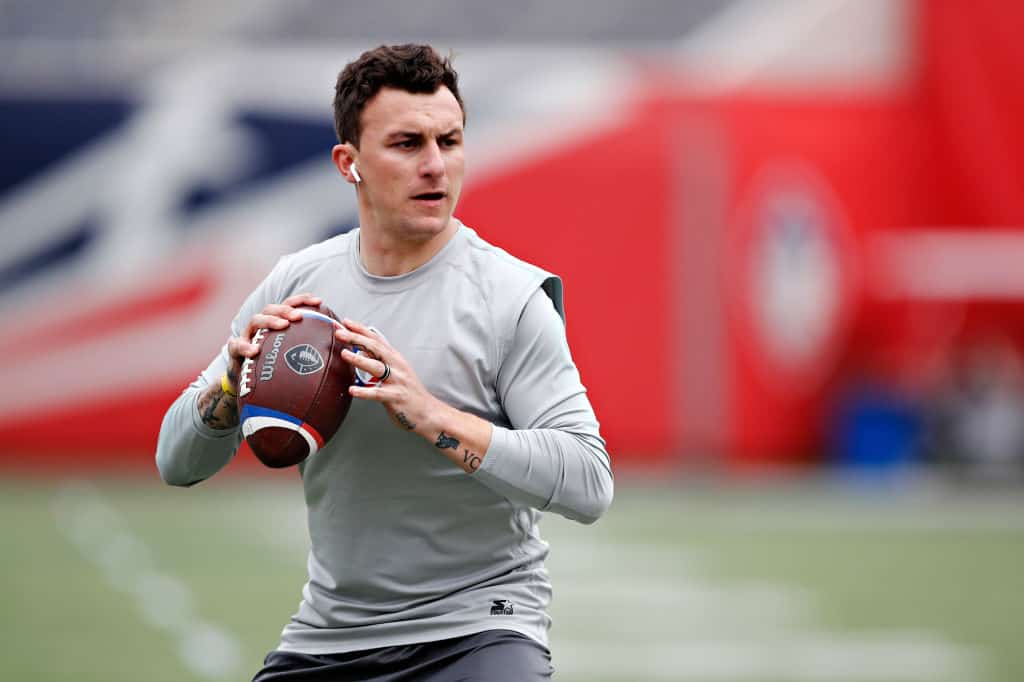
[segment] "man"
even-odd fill
[[[360,228],[284,257],[241,307],[223,351],[170,408],[163,423],[156,459],[162,478],[172,485],[191,485],[212,475],[226,464],[240,443],[235,395],[241,362],[259,351],[249,340],[258,328],[282,329],[299,316],[296,306],[324,303],[344,317],[337,339],[370,352],[342,351],[343,359],[380,380],[352,388],[353,404],[341,429],[327,445],[301,465],[312,545],[302,602],[255,680],[478,680],[520,682],[550,678],[546,609],[551,590],[543,562],[549,550],[538,534],[539,510],[548,510],[585,523],[594,522],[610,505],[613,485],[608,454],[568,348],[562,322],[561,280],[490,245],[452,216],[462,186],[464,113],[454,69],[429,46],[405,45],[372,49],[347,66],[338,77],[334,107],[339,144],[333,148],[333,163],[357,192]]]

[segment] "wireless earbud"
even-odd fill
[[[353,177],[357,183],[361,183],[362,181],[361,177],[356,166],[354,162],[353,162],[350,167],[351,172]]]

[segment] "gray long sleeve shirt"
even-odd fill
[[[551,587],[543,564],[548,548],[538,533],[539,512],[548,510],[588,524],[598,518],[611,502],[613,483],[609,457],[565,338],[560,280],[487,243],[462,224],[447,245],[421,268],[397,277],[376,277],[365,271],[358,254],[358,229],[285,257],[247,299],[232,324],[232,335],[240,335],[250,317],[268,304],[306,290],[317,295],[338,314],[374,326],[404,355],[430,393],[453,406],[494,423],[492,439],[480,470],[466,475],[422,438],[394,427],[381,404],[355,400],[340,431],[301,467],[312,544],[308,562],[309,576],[298,611],[283,631],[280,649],[308,653],[334,653],[443,639],[491,629],[514,629],[546,645]],[[232,458],[242,438],[238,429],[215,431],[202,423],[195,403],[200,392],[219,379],[228,364],[226,347],[170,407],[162,425],[156,458],[162,478],[172,485],[189,485],[215,474]]]

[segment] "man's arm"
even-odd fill
[[[537,289],[526,304],[496,380],[498,393],[512,428],[494,427],[487,458],[476,475],[479,480],[509,499],[586,523],[596,521],[611,504],[614,488],[610,459],[595,415],[570,352],[563,321],[544,292]]]
[[[200,393],[197,402],[197,408],[202,422],[212,429],[217,430],[231,429],[239,425],[239,416],[237,399],[238,375],[229,362],[228,368],[222,376],[222,380],[214,383]]]
[[[236,451],[241,439],[237,428],[213,428],[203,418],[199,403],[204,396],[210,395],[215,386],[206,377],[224,371],[226,364],[224,357],[226,350],[211,363],[204,373],[179,396],[166,413],[161,426],[156,455],[156,464],[163,481],[170,485],[190,486],[214,475],[228,463]],[[218,382],[216,389],[221,390]]]
[[[508,430],[445,404],[426,391],[400,353],[364,326],[347,319],[336,333],[341,342],[363,345],[381,360],[343,350],[344,359],[380,377],[386,360],[392,373],[388,381],[375,387],[352,387],[353,396],[382,402],[398,425],[425,438],[454,463],[512,501],[589,523],[600,517],[612,501],[613,485],[610,463],[599,428],[569,351],[562,322],[547,296],[539,289],[527,303],[498,377],[498,391],[513,428]]]
[[[170,485],[190,486],[214,475],[230,461],[241,441],[238,431],[239,418],[237,401],[238,379],[242,363],[248,357],[254,357],[259,351],[259,345],[250,341],[255,330],[261,328],[282,329],[302,316],[295,308],[302,305],[318,306],[322,299],[305,293],[292,296],[281,303],[266,305],[242,327],[240,321],[254,302],[254,296],[250,299],[232,324],[232,336],[206,370],[172,405],[166,414],[161,427],[156,456],[156,463],[162,479]]]

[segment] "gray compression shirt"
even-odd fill
[[[458,409],[481,416],[496,425],[480,470],[466,475],[424,439],[393,426],[381,404],[355,399],[340,431],[301,466],[311,542],[307,581],[299,608],[282,633],[280,649],[312,654],[335,653],[444,639],[492,629],[514,629],[546,645],[551,589],[544,563],[548,548],[537,530],[542,510],[587,523],[595,521],[611,503],[613,484],[609,456],[567,344],[562,315],[561,281],[493,246],[462,224],[454,236],[426,265],[398,277],[376,277],[365,271],[358,254],[358,229],[284,257],[244,303],[230,331],[239,336],[255,312],[304,290],[320,296],[338,314],[376,327],[408,361],[430,393]],[[221,377],[227,365],[227,346],[169,408],[162,425],[156,457],[161,477],[171,485],[190,485],[210,477],[228,463],[241,441],[240,429],[214,430],[202,423],[195,403],[201,391]]]

